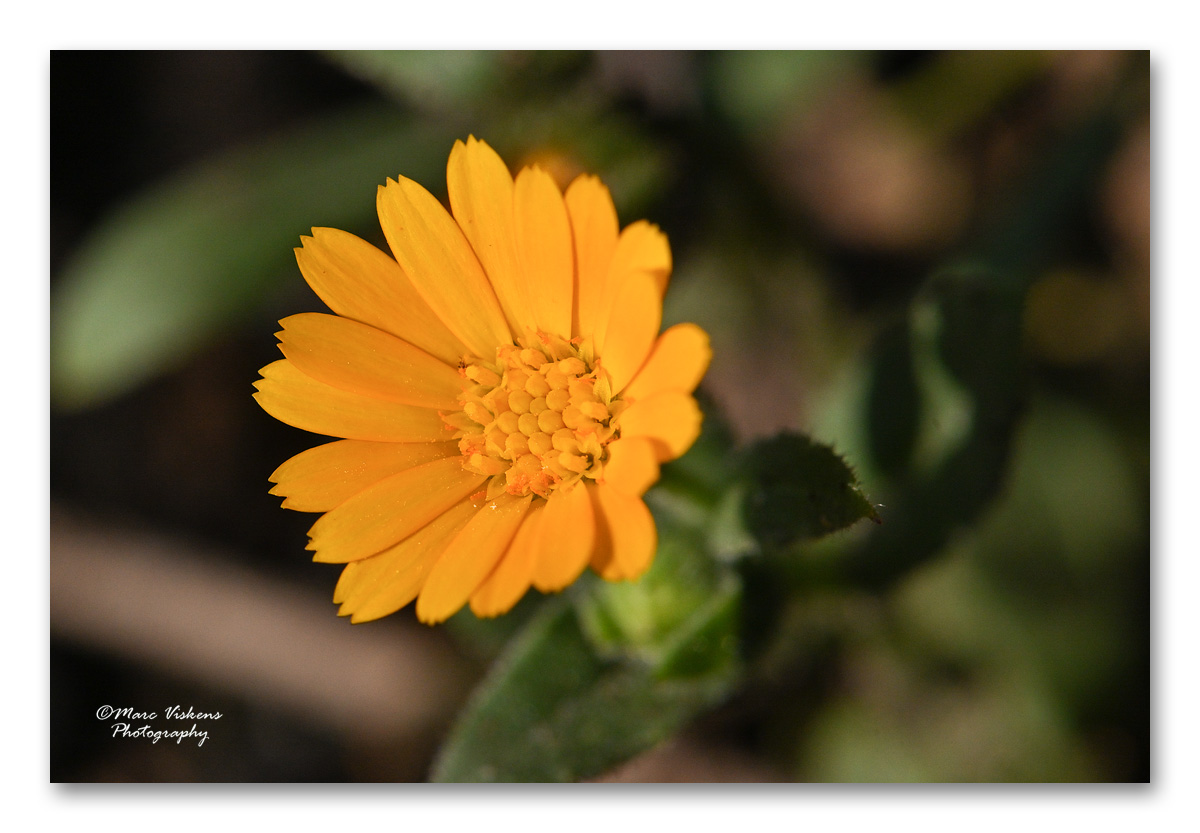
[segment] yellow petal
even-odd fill
[[[282,352],[301,371],[317,380],[349,392],[393,400],[407,404],[436,409],[457,410],[462,381],[456,369],[410,344],[374,327],[345,318],[317,313],[303,313],[282,319],[283,330],[277,334]]]
[[[416,614],[422,622],[433,624],[447,619],[461,608],[492,570],[509,545],[530,507],[532,496],[520,498],[504,494],[480,508],[459,534],[451,540],[446,549],[435,563],[418,596]]]
[[[314,561],[337,563],[368,557],[396,544],[472,493],[482,488],[485,478],[463,470],[460,457],[436,460],[401,472],[378,482],[350,498],[318,519],[309,532],[310,541],[306,548],[315,551]]]
[[[449,198],[454,217],[469,242],[493,287],[512,332],[521,335],[534,325],[525,278],[518,265],[514,211],[514,186],[512,177],[505,163],[491,147],[471,136],[466,142],[456,141],[450,155],[447,174]]]
[[[603,481],[624,494],[634,497],[641,497],[659,478],[659,465],[653,441],[644,437],[623,437],[608,445],[609,458],[604,466]]]
[[[662,308],[661,297],[653,280],[646,272],[636,272],[629,276],[617,298],[606,331],[606,339],[603,346],[597,345],[597,354],[602,365],[610,374],[613,391],[621,392],[645,362],[661,326]]]
[[[397,544],[371,557],[350,562],[345,565],[334,592],[334,602],[342,604],[345,609],[339,615],[351,613],[393,581],[407,579],[431,550],[439,553],[452,536],[465,525],[481,504],[468,499],[457,504]]]
[[[515,181],[514,202],[517,248],[521,270],[530,288],[529,297],[536,326],[549,333],[564,335],[570,332],[573,294],[573,256],[570,226],[562,196],[552,177],[539,167],[529,167],[520,171]]]
[[[313,228],[311,238],[302,237],[303,248],[295,249],[298,265],[305,279],[321,299],[337,314],[381,329],[405,340],[445,362],[453,364],[467,352],[465,345],[449,331],[423,300],[395,260],[372,245],[349,233],[332,228]]]
[[[304,430],[336,437],[387,442],[429,442],[444,441],[450,433],[435,410],[345,391],[323,383],[303,373],[287,359],[281,359],[261,369],[262,379],[255,383],[257,393],[253,396],[265,410],[280,421]]]
[[[590,175],[581,175],[570,184],[565,195],[565,202],[570,220],[574,244],[576,283],[572,336],[593,335],[599,323],[600,307],[608,272],[618,240],[618,218],[610,193],[597,177]]]
[[[651,274],[659,288],[660,296],[665,293],[672,268],[672,259],[668,239],[658,226],[641,219],[629,225],[622,231],[610,268],[610,278],[619,282],[622,275],[636,271],[644,271]]]
[[[703,377],[711,361],[712,351],[707,333],[695,324],[684,323],[673,326],[660,335],[644,364],[622,394],[625,399],[635,401],[666,391],[692,392]]]
[[[447,545],[466,525],[479,508],[477,504],[467,500],[456,505],[397,545],[373,557],[347,564],[335,593],[334,601],[343,604],[338,615],[350,615],[352,624],[373,620],[397,611],[415,599],[428,574]]]
[[[336,604],[340,604],[344,602],[347,596],[354,586],[359,573],[357,569],[359,565],[369,562],[370,558],[364,561],[351,562],[344,567],[334,590],[332,601]],[[357,568],[352,571],[352,567]]]
[[[598,484],[587,487],[596,513],[596,542],[592,562],[593,569],[607,580],[636,579],[650,566],[657,548],[657,532],[653,517],[645,503],[639,498],[626,495],[608,485]]]
[[[546,506],[537,543],[538,553],[532,578],[533,585],[543,592],[556,592],[571,584],[587,566],[595,541],[595,522],[593,509],[585,486],[580,482],[568,491],[556,490],[546,502]]]
[[[278,467],[268,480],[276,484],[269,493],[284,497],[282,507],[303,512],[324,512],[334,508],[346,500],[374,483],[399,472],[434,460],[459,454],[457,442],[425,443],[387,443],[352,440],[342,440],[314,447],[294,456]]]
[[[690,395],[675,391],[668,391],[634,402],[618,417],[622,438],[645,437],[653,442],[658,460],[662,462],[679,457],[690,448],[700,433],[702,414],[694,398]]]
[[[489,575],[470,598],[471,609],[478,617],[493,617],[505,613],[517,603],[530,587],[537,553],[536,541],[546,501],[532,502],[530,509],[504,555]]]
[[[652,278],[661,300],[671,271],[671,257],[667,238],[658,227],[645,221],[637,221],[624,229],[621,233],[611,259],[596,319],[596,327],[593,334],[598,352],[602,351],[607,341],[606,329],[627,280],[636,273],[646,273]]]
[[[338,615],[349,615],[359,609],[363,602],[372,598],[391,582],[407,578],[420,567],[418,555],[424,550],[424,546],[436,543],[427,533],[452,515],[455,509],[464,504],[470,506],[470,500],[460,503],[399,543],[373,556],[345,563],[334,591],[333,601],[341,605]]]
[[[378,189],[377,205],[382,228],[395,257],[429,307],[466,346],[475,357],[492,360],[497,347],[511,342],[511,335],[501,307],[471,246],[454,220],[433,195],[417,183],[403,176]]]

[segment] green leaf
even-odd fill
[[[355,50],[328,52],[326,56],[363,80],[404,101],[436,107],[459,106],[473,102],[495,91],[500,81],[500,72],[504,53],[485,50]]]
[[[913,364],[914,360],[909,328],[905,322],[890,327],[878,338],[873,349],[872,374],[868,391],[867,412],[868,444],[871,458],[883,474],[894,475],[906,468],[912,460],[920,425],[920,398]]]
[[[747,452],[746,467],[747,492],[743,503],[747,528],[765,545],[780,547],[799,541],[814,539],[845,528],[865,518],[879,521],[876,510],[863,493],[850,466],[831,448],[798,434],[785,433],[756,444]]]
[[[712,81],[715,99],[743,133],[758,138],[768,135],[791,117],[810,108],[828,94],[837,79],[856,70],[863,60],[862,54],[842,51],[800,50],[779,51],[769,50],[719,52],[713,55]]]
[[[909,323],[917,382],[921,392],[921,424],[912,470],[895,488],[896,495],[888,500],[888,522],[851,554],[840,567],[843,577],[864,588],[883,589],[941,550],[955,531],[973,522],[997,494],[1008,470],[1013,439],[1026,399],[1026,370],[1022,348],[1022,319],[1027,285],[1061,242],[1062,230],[1090,210],[1093,188],[1120,135],[1119,102],[1109,102],[1081,121],[1013,189],[1010,199],[961,258],[936,274],[912,305]]]
[[[289,136],[226,153],[155,185],[111,215],[90,235],[59,277],[52,301],[51,399],[58,408],[77,409],[98,405],[180,364],[222,330],[250,314],[282,278],[300,282],[291,251],[313,226],[365,227],[374,221],[376,185],[402,167],[408,176],[435,182],[443,169],[450,142],[428,127],[411,124],[390,110],[378,106],[337,115]]]
[[[894,107],[917,129],[934,141],[947,143],[981,120],[994,115],[1005,99],[1037,79],[1051,65],[1051,55],[1033,50],[1000,50],[980,52],[981,51],[949,51],[938,54],[928,65],[899,83],[893,90]]]
[[[1003,477],[1024,396],[1024,369],[1020,349],[1023,288],[985,272],[964,270],[942,275],[932,283],[928,294],[917,302],[912,321],[919,383],[926,394],[922,448],[927,459],[899,484],[896,497],[888,501],[889,523],[874,534],[844,565],[853,581],[869,587],[883,587],[941,548],[954,530],[972,521],[997,492]]]
[[[722,595],[699,610],[657,667],[633,658],[615,658],[599,653],[581,627],[574,607],[565,598],[543,606],[538,615],[500,658],[471,700],[436,759],[431,778],[441,782],[565,782],[595,777],[675,734],[693,716],[723,700],[737,680],[736,641],[731,630],[737,622],[737,592]],[[709,660],[714,645],[727,660],[714,665]]]
[[[741,584],[736,572],[706,556],[699,530],[688,529],[669,518],[659,517],[660,544],[652,567],[639,581],[610,583],[587,575],[565,596],[546,600],[493,666],[444,745],[433,771],[435,781],[571,781],[594,777],[674,734],[688,721],[726,696],[740,679]]]

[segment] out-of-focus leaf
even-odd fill
[[[1013,442],[1011,474],[1004,490],[969,532],[956,537],[937,560],[924,564],[905,578],[893,596],[890,629],[910,656],[931,667],[972,668],[977,675],[1020,679],[1038,689],[1048,711],[1073,716],[1073,730],[1088,735],[1093,725],[1115,719],[1106,709],[1121,709],[1121,720],[1136,720],[1128,710],[1149,703],[1149,562],[1146,556],[1146,519],[1138,510],[1143,484],[1117,433],[1093,412],[1064,398],[1035,391]],[[1096,696],[1116,684],[1123,693],[1118,698]],[[1000,777],[1000,770],[983,770],[983,777]],[[1029,743],[1031,738],[1013,737],[1011,744]],[[937,760],[936,748],[928,748],[924,756]]]
[[[741,585],[732,572],[723,572],[711,595],[664,641],[655,673],[660,680],[698,680],[702,679],[723,680],[731,686],[735,678],[739,655],[738,633],[742,598]]]
[[[954,531],[973,521],[995,495],[1005,476],[1012,440],[1024,402],[1025,369],[1022,348],[1022,314],[1029,281],[1051,250],[1063,225],[1088,210],[1088,189],[1114,146],[1118,123],[1110,109],[1103,109],[1083,122],[1014,189],[1012,200],[956,265],[937,274],[914,304],[913,332],[919,386],[922,372],[943,373],[961,389],[954,395],[956,414],[970,413],[970,424],[956,448],[939,447],[938,461],[929,469],[915,471],[888,503],[888,522],[843,563],[848,578],[864,587],[884,587],[943,547]],[[942,416],[926,406],[923,421],[935,422]]]
[[[550,599],[540,593],[532,591],[525,594],[512,609],[502,616],[479,618],[466,606],[444,623],[454,640],[478,660],[488,662],[494,661],[511,641]]]
[[[905,322],[890,327],[877,341],[873,351],[872,373],[867,402],[867,435],[872,459],[882,473],[893,476],[905,468],[911,460],[916,443],[920,422],[920,399],[913,363],[913,355],[910,334]]]
[[[798,51],[755,50],[721,52],[713,55],[712,82],[716,98],[722,108],[746,135],[758,136],[777,127],[788,118],[806,110],[829,92],[831,80],[847,72],[864,59],[861,54],[843,51],[802,50]]]
[[[1073,736],[1071,725],[1042,683],[1033,675],[1012,670],[988,675],[967,685],[920,674],[886,649],[858,650],[848,659],[858,677],[871,680],[873,685],[822,705],[813,717],[801,750],[798,778],[823,782],[1003,782],[1086,781],[1096,776],[1085,747]]]
[[[720,701],[736,682],[736,639],[730,630],[736,626],[738,593],[730,592],[718,596],[693,614],[656,667],[636,658],[601,655],[580,626],[576,611],[566,599],[547,605],[509,647],[472,698],[435,762],[432,779],[445,782],[531,782],[574,781],[594,777],[671,736],[696,714]]]
[[[327,56],[358,77],[403,101],[436,107],[445,107],[477,101],[495,90],[501,79],[500,69],[504,53],[487,50],[355,50],[328,52]]]
[[[652,568],[636,582],[596,582],[577,601],[583,627],[600,653],[613,657],[633,657],[657,666],[695,626],[688,623],[714,599],[737,592],[729,586],[733,576],[726,567],[718,565],[704,551],[698,530],[688,530],[660,513],[656,521],[659,533],[659,544]]]
[[[1021,287],[995,286],[995,276],[983,273],[949,275],[935,286],[941,320],[938,344],[940,357],[946,368],[977,398],[979,407],[986,412],[1010,402],[1018,395],[1024,369],[1021,348],[1023,297]],[[979,415],[986,419],[989,413]]]
[[[1025,655],[1038,655],[1042,674],[1080,707],[1086,707],[1087,693],[1097,691],[1107,679],[1150,680],[1146,670],[1135,667],[1145,657],[1149,642],[1150,566],[1147,556],[1148,522],[1144,509],[1145,471],[1139,473],[1114,429],[1094,413],[1066,400],[1040,393],[1032,398],[1030,411],[1016,438],[1012,476],[1004,495],[978,526],[972,552],[988,583],[1002,592],[1006,604],[1021,616],[1025,629],[1021,643]]]
[[[725,492],[710,512],[706,526],[706,549],[719,561],[730,563],[735,562],[761,551],[761,545],[746,527],[743,508],[748,487],[745,482],[735,482]]]
[[[1049,54],[1032,50],[997,50],[993,51],[949,51],[939,54],[933,62],[899,84],[893,92],[899,109],[915,127],[936,142],[949,141],[978,121],[995,112],[999,103],[1043,72],[1050,62]]]
[[[1055,145],[1018,183],[1007,200],[999,203],[985,231],[963,258],[1011,281],[1026,284],[1060,239],[1064,225],[1077,217],[1095,210],[1093,189],[1103,167],[1108,163],[1121,135],[1123,123],[1115,111],[1119,105],[1112,105],[1079,124],[1069,136]]]
[[[86,241],[61,274],[52,301],[52,401],[60,408],[83,408],[99,404],[181,363],[216,333],[253,309],[283,274],[299,281],[291,251],[313,226],[362,227],[370,223],[375,211],[374,190],[387,175],[399,172],[427,182],[439,181],[449,147],[447,139],[428,127],[411,124],[390,110],[376,107],[335,116],[295,134],[222,155],[152,187],[109,217]]]
[[[756,444],[747,452],[746,467],[747,490],[744,506],[747,528],[765,545],[780,547],[799,541],[814,539],[845,528],[865,518],[879,521],[876,509],[864,495],[850,466],[832,448],[798,434],[783,434]]]
[[[930,293],[911,304],[908,322],[915,386],[919,396],[920,416],[910,472],[895,472],[895,475],[926,476],[940,465],[967,440],[973,424],[977,402],[970,390],[947,367],[941,356],[941,337],[944,323],[939,300]]]
[[[888,521],[846,564],[856,581],[872,585],[887,583],[941,547],[952,530],[971,521],[994,495],[1004,473],[1012,436],[1022,402],[1021,313],[1023,294],[1019,286],[998,281],[989,274],[963,271],[937,280],[926,303],[936,320],[931,333],[942,368],[970,398],[970,426],[958,447],[947,449],[933,468],[909,479],[889,503]],[[933,411],[926,419],[937,420],[939,415]]]

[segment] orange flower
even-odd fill
[[[564,194],[542,168],[526,167],[514,179],[496,152],[474,137],[455,143],[448,164],[449,213],[425,188],[402,176],[377,190],[380,223],[395,259],[347,232],[318,227],[295,253],[304,278],[335,314],[304,313],[281,320],[280,348],[285,358],[262,368],[255,398],[268,413],[295,427],[343,439],[310,449],[286,461],[270,477],[286,509],[324,513],[308,532],[315,561],[346,564],[333,598],[356,623],[391,614],[416,598],[416,615],[427,624],[443,621],[468,602],[479,617],[505,613],[530,589],[553,593],[571,584],[588,565],[606,580],[636,579],[649,567],[658,544],[655,523],[641,496],[658,479],[660,463],[682,455],[699,434],[701,415],[692,394],[712,356],[705,332],[685,323],[658,334],[672,259],[665,234],[642,220],[619,231],[609,190],[595,176],[579,175]]]

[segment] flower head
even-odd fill
[[[401,176],[378,189],[377,213],[394,258],[349,233],[317,227],[296,252],[301,273],[334,314],[304,313],[281,320],[280,345],[284,358],[262,369],[255,398],[266,411],[287,424],[340,439],[289,458],[270,478],[286,509],[323,513],[308,533],[315,561],[346,564],[333,598],[357,623],[387,615],[414,601],[421,621],[441,622],[467,604],[481,617],[507,612],[531,587],[553,593],[572,583],[588,565],[606,580],[636,579],[650,566],[657,544],[655,523],[641,497],[659,476],[659,464],[686,452],[699,433],[701,414],[691,394],[711,359],[707,335],[692,323],[657,332],[672,262],[666,238],[656,226],[640,221],[620,231],[611,195],[595,176],[581,175],[562,193],[546,171],[528,166],[513,177],[493,149],[472,137],[455,143],[448,164],[449,213],[425,188]]]

